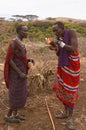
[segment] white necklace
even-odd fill
[[[24,44],[24,42],[17,37],[15,38],[22,44]]]

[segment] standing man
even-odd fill
[[[55,81],[53,87],[53,89],[56,93],[57,98],[63,103],[64,107],[64,113],[61,113],[55,116],[60,119],[68,118],[68,120],[66,124],[67,126],[70,130],[74,130],[74,126],[72,121],[72,117],[75,104],[78,98],[78,91],[80,76],[80,65],[78,49],[78,43],[76,34],[75,30],[71,29],[64,29],[64,24],[62,22],[58,22],[54,24],[52,28],[53,32],[54,33],[56,37],[55,40],[52,41],[50,45],[50,49],[55,50],[57,55],[58,55],[58,65],[56,73]]]
[[[21,115],[18,115],[17,113],[18,109],[19,109],[25,106],[26,101],[27,97],[27,77],[29,66],[28,62],[32,62],[34,65],[34,61],[31,59],[27,59],[26,53],[26,49],[23,41],[24,38],[27,38],[28,33],[28,29],[27,26],[23,25],[18,25],[16,28],[17,35],[16,38],[12,39],[9,44],[9,46],[8,48],[6,57],[4,67],[4,77],[9,94],[9,104],[10,108],[6,116],[5,115],[5,120],[8,122],[18,123],[21,120],[25,119],[25,117]]]

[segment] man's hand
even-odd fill
[[[26,79],[27,77],[27,75],[22,72],[19,74],[21,78]]]
[[[55,46],[50,45],[49,48],[51,50],[56,50],[58,48]]]
[[[45,40],[46,45],[47,44],[51,44],[52,40],[52,38],[46,37]]]
[[[31,62],[34,66],[35,64],[35,63],[34,59],[30,58],[29,57],[28,62]]]

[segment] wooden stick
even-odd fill
[[[46,105],[49,116],[53,127],[53,130],[56,130],[53,119],[52,120],[52,116],[47,103],[47,99],[45,98]]]

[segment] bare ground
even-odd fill
[[[28,97],[26,105],[23,109],[19,111],[27,116],[25,121],[21,121],[21,123],[17,124],[12,124],[5,122],[4,117],[5,114],[7,113],[9,105],[8,104],[8,92],[4,83],[3,74],[3,65],[1,62],[0,67],[0,106],[0,130],[53,130],[53,128],[47,109],[45,99],[46,98],[50,112],[51,112],[52,118],[54,122],[56,130],[67,130],[67,127],[66,129],[65,124],[66,120],[57,119],[55,118],[55,114],[63,110],[63,107],[60,101],[58,100],[57,100],[54,92],[52,91],[51,86],[52,78],[53,77],[51,74],[47,82],[48,82],[48,86],[42,90],[39,90],[37,93],[35,90],[35,94],[28,95]],[[81,58],[81,80],[79,90],[79,99],[75,107],[75,108],[73,116],[73,120],[75,124],[76,130],[86,130],[86,58]],[[47,50],[41,48],[40,50],[42,54],[36,53],[36,50],[32,51],[37,54],[33,56],[36,60],[37,58],[36,66],[31,69],[30,74],[32,70],[33,71],[34,71],[34,74],[40,72],[42,73],[47,70],[45,69],[52,70],[56,66],[56,59],[57,59],[54,54],[50,52],[46,53]],[[32,53],[33,52],[29,52],[30,55],[32,55]],[[35,84],[35,88],[36,86],[38,84]],[[51,53],[50,57],[49,54],[49,53]],[[38,60],[38,56],[40,57]],[[46,67],[43,68],[43,65],[44,66]],[[51,81],[50,83],[49,80],[51,80]],[[46,55],[46,56],[43,55],[47,54]],[[40,68],[41,66],[41,69],[38,68]],[[55,64],[53,64],[54,62]],[[47,65],[48,63],[48,67]],[[31,73],[33,74],[33,72]],[[33,89],[35,89],[34,87]],[[37,51],[38,53],[38,50]]]

